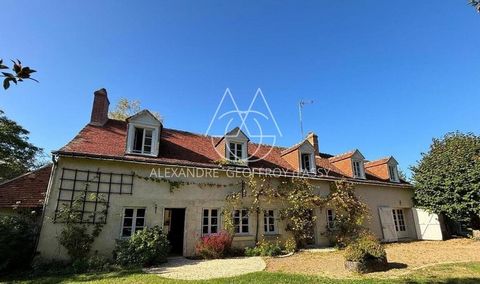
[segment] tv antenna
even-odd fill
[[[301,133],[301,139],[305,138],[304,137],[303,121],[302,116],[302,111],[304,106],[308,104],[313,104],[314,101],[312,100],[305,100],[301,99],[299,102],[298,106],[299,108],[299,117]]]

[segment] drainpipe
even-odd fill
[[[260,209],[257,205],[256,212],[256,227],[255,240],[255,244],[259,243],[258,242],[258,238],[259,226],[259,217]]]

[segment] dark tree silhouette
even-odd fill
[[[3,87],[5,90],[9,88],[12,82],[16,84],[18,83],[16,82],[22,82],[27,79],[32,80],[38,82],[38,80],[31,78],[31,74],[35,72],[37,72],[36,71],[27,66],[23,67],[21,61],[17,59],[16,61],[12,60],[14,66],[10,69],[12,69],[13,73],[5,72],[1,72],[2,74],[1,73],[0,77],[6,78],[3,81]],[[9,67],[3,64],[3,60],[1,58],[0,61],[0,69],[5,70],[5,69],[9,69]]]

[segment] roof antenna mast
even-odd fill
[[[305,100],[301,99],[298,104],[299,114],[299,118],[301,133],[301,139],[305,138],[304,137],[304,134],[302,114],[303,107],[308,104],[313,104],[314,101],[312,100]]]

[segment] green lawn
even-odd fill
[[[108,273],[86,274],[54,276],[43,276],[30,279],[26,276],[14,278],[0,279],[0,281],[8,283],[116,283],[158,283],[162,284],[181,283],[302,283],[300,284],[310,283],[415,283],[480,283],[480,262],[471,263],[440,265],[420,270],[401,278],[389,279],[375,279],[371,278],[367,275],[356,279],[334,279],[300,275],[277,273],[261,272],[253,273],[237,277],[218,279],[206,281],[182,281],[166,279],[155,275],[145,274],[140,271],[127,271]]]

